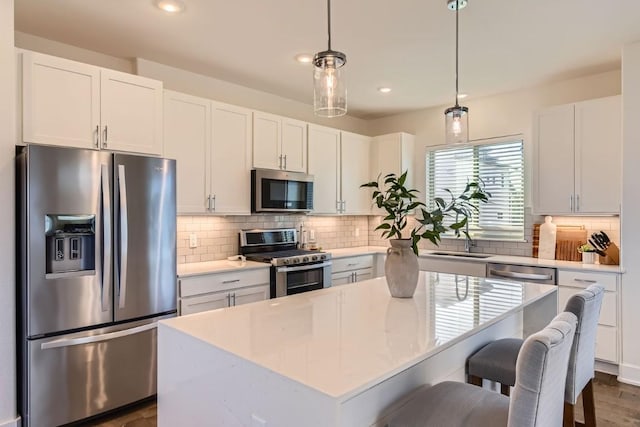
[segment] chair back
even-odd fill
[[[510,402],[508,420],[508,427],[538,427],[561,426],[563,421],[564,396],[567,371],[577,320],[573,313],[563,312],[554,318],[550,324],[541,331],[532,335],[525,340],[517,358],[516,369],[516,380]]]
[[[578,320],[573,344],[569,361],[565,393],[565,399],[567,403],[575,404],[581,392],[589,381],[594,378],[595,348],[597,327],[604,294],[604,288],[596,284],[572,296],[567,302],[565,311],[575,314]]]

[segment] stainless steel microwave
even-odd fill
[[[251,172],[251,206],[252,212],[308,212],[313,210],[313,176],[302,173],[281,171],[262,169],[253,169]]]

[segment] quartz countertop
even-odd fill
[[[581,271],[607,272],[610,273],[622,273],[625,271],[618,265],[583,264],[578,262],[542,259],[531,257],[488,254],[486,258],[463,257],[459,256],[435,255],[435,252],[456,254],[457,252],[434,250],[420,250],[419,256],[424,257],[440,259],[454,259],[460,261],[486,263],[490,262],[507,264],[540,266],[551,267]],[[331,253],[333,258],[338,258],[370,254],[386,254],[387,247],[373,246],[356,247],[336,249],[330,249],[326,251]]]
[[[221,273],[230,271],[247,270],[263,268],[267,269],[270,268],[270,264],[251,261],[239,261],[219,260],[217,261],[213,261],[182,264],[178,264],[177,269],[177,274],[178,278],[217,273]]]
[[[554,286],[421,271],[415,298],[403,299],[390,297],[384,277],[245,305],[210,311],[163,321],[163,325],[189,335],[205,343],[294,380],[330,396],[344,401],[453,345],[461,340],[490,326],[557,290]]]

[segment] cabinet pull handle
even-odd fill
[[[358,281],[357,276],[357,272],[354,272],[353,274],[354,276],[354,280],[352,281],[356,282]]]
[[[580,210],[580,201],[579,194],[577,194],[576,197],[576,211],[579,212]]]
[[[281,154],[279,157],[279,169],[283,169],[283,157]]]
[[[234,293],[232,294],[231,295],[233,299],[233,306],[237,305],[236,304],[236,294]]]
[[[96,129],[95,131],[96,135],[95,140],[95,145],[98,149],[99,145],[99,138],[100,136],[99,125],[96,125]]]
[[[570,195],[570,211],[573,212],[573,195]]]
[[[584,279],[574,278],[574,281],[578,282],[587,283],[597,283],[597,281],[596,280]]]
[[[230,293],[226,295],[227,302],[227,306],[230,307],[231,305],[231,295]]]
[[[212,198],[213,206],[212,211],[216,212],[216,195],[213,195]]]
[[[226,280],[222,282],[222,284],[226,284],[239,282],[241,280],[239,279],[235,279],[231,280]]]
[[[356,263],[348,263],[347,265],[348,267],[355,266],[358,264]]]
[[[207,211],[210,211],[211,209],[211,195],[208,195],[207,198],[207,208],[206,206]]]
[[[107,147],[108,139],[108,129],[107,125],[105,125],[104,130],[103,147],[105,148]]]
[[[286,171],[287,167],[287,156],[285,153],[284,158],[284,168]]]

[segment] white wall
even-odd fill
[[[14,157],[15,135],[15,71],[14,48],[14,0],[0,0],[0,7],[0,201],[0,235],[4,237],[0,242],[0,426],[12,426],[16,424],[15,321],[15,250],[13,237],[15,232],[14,211]]]
[[[463,100],[462,104],[469,107],[469,139],[482,139],[506,135],[523,134],[525,143],[525,179],[527,187],[527,196],[526,205],[531,207],[530,184],[532,156],[532,120],[534,111],[549,106],[575,102],[601,97],[621,94],[621,79],[619,70],[589,76],[531,88],[525,90],[476,99]],[[416,187],[424,193],[426,146],[444,144],[444,110],[448,105],[369,121],[369,130],[370,135],[376,135],[400,131],[416,134],[415,179]]]
[[[622,330],[622,355],[618,380],[640,386],[640,341],[637,336],[640,325],[640,311],[637,306],[640,301],[640,247],[637,240],[640,236],[640,200],[638,196],[638,184],[640,177],[638,162],[640,154],[640,42],[623,47],[622,83],[623,87],[623,176],[621,226],[622,266],[626,271],[622,278],[621,306]]]
[[[362,134],[367,134],[368,121],[348,116],[329,119],[318,118],[314,115],[311,103],[313,95],[310,74],[309,95],[309,104],[300,102],[203,75],[143,59],[137,57],[136,64],[136,70],[137,74],[163,81],[165,88],[193,95],[211,99],[248,108],[267,112],[322,125]]]

